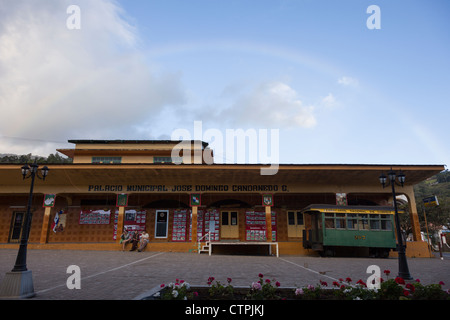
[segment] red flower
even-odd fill
[[[386,274],[387,277],[390,273],[390,270],[386,270],[382,271]]]
[[[160,287],[160,288],[164,288],[165,286],[165,284],[161,284]]]
[[[275,287],[280,287],[281,284],[280,284],[277,280],[275,284],[277,286]]]
[[[408,290],[404,290],[403,293],[404,296],[408,296],[409,295],[409,291]]]
[[[263,274],[261,273],[259,273],[258,277],[261,278],[263,278]]]
[[[442,281],[440,281],[439,284],[439,285],[443,286],[441,285],[445,285],[446,284]]]
[[[415,281],[419,283],[420,283],[420,279],[416,279]]]
[[[332,285],[333,283],[333,286],[339,287],[340,285],[337,281],[333,281]]]
[[[366,285],[365,281],[364,283],[361,279],[357,281],[357,284],[364,286],[366,286]]]
[[[400,277],[396,277],[395,280],[395,281],[397,284],[404,285],[405,283],[404,279]]]
[[[345,281],[349,283],[352,282],[352,279],[348,277],[347,277]]]
[[[323,286],[327,286],[327,282],[320,280],[320,284]]]
[[[230,283],[231,283],[232,279],[231,278],[227,278],[227,282]]]
[[[414,285],[413,285],[409,283],[407,285],[406,283],[406,288],[410,290],[412,292],[416,291],[415,290],[415,289]]]
[[[265,282],[269,284],[271,282],[270,279],[266,279]]]

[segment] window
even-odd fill
[[[328,229],[333,229],[335,228],[335,224],[334,213],[325,213],[325,228]]]
[[[368,215],[366,214],[363,214],[359,215],[359,230],[369,230]]]
[[[345,229],[346,227],[345,218],[345,214],[336,213],[336,220],[335,225],[336,223],[336,228],[341,229]]]
[[[154,156],[153,159],[153,163],[170,163],[181,164],[183,159],[182,157],[176,157],[160,156]]]
[[[350,229],[357,229],[357,223],[358,219],[357,218],[357,214],[347,214],[347,228]]]
[[[92,163],[111,164],[121,163],[122,158],[120,157],[92,157]]]

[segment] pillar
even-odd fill
[[[41,232],[40,240],[40,244],[44,244],[48,242],[48,238],[50,226],[51,224],[50,217],[54,210],[53,209],[55,208],[51,207],[45,207]]]
[[[197,216],[198,208],[197,206],[193,206],[191,207],[192,217],[192,227],[191,231],[192,237],[192,242],[195,243],[198,241],[197,236]]]
[[[266,241],[268,242],[272,242],[272,229],[271,206],[265,206],[266,228]]]
[[[417,209],[416,204],[413,187],[412,186],[408,188],[409,190],[404,194],[407,196],[408,200],[409,211],[411,224],[412,228],[413,240],[416,241],[421,241],[421,233],[420,226]]]
[[[122,206],[118,208],[118,214],[117,231],[116,242],[119,243],[123,231],[124,225],[124,221],[125,207]]]

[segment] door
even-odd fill
[[[288,216],[287,214],[288,222],[288,237],[297,238],[303,237],[302,233],[304,229],[304,224],[303,213],[299,211],[288,211]]]
[[[9,238],[9,242],[19,242],[21,237],[23,222],[24,222],[25,212],[13,212],[11,223],[11,226]]]
[[[239,237],[238,212],[234,211],[222,211],[221,214],[221,238],[224,239],[238,239]]]
[[[169,217],[169,211],[167,210],[156,210],[155,227],[155,238],[167,238]]]

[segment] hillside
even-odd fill
[[[414,187],[416,204],[422,231],[425,231],[424,212],[425,211],[426,217],[428,224],[428,229],[430,233],[433,233],[445,226],[450,229],[450,170],[446,170],[420,183]],[[437,196],[439,206],[433,207],[424,207],[423,200],[425,198],[433,195]]]
[[[72,163],[72,159],[63,157],[58,153],[54,153],[56,154],[51,154],[47,157],[38,156],[30,154],[25,155],[7,154],[0,154],[0,163],[16,163],[20,164],[31,163],[36,159],[38,163],[44,163],[48,164],[55,163]]]

